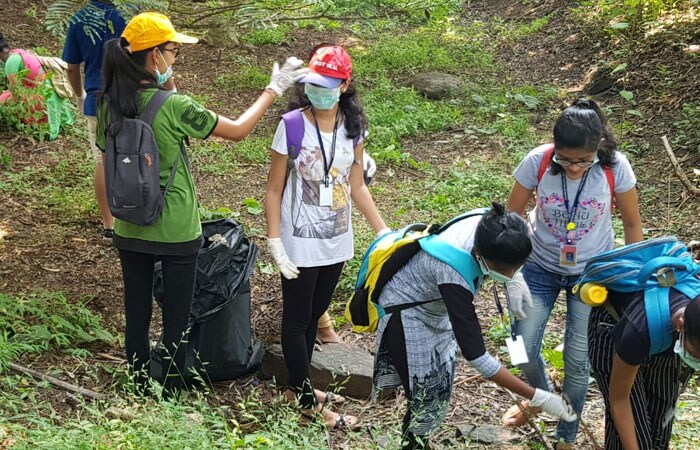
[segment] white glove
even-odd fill
[[[374,177],[377,168],[376,163],[372,157],[363,149],[363,156],[364,170],[365,178],[370,180]]]
[[[86,97],[86,94],[84,90],[82,96],[78,97],[76,97],[76,103],[78,111],[82,114],[84,114],[84,109]]]
[[[533,307],[533,303],[531,293],[522,273],[518,273],[510,282],[506,283],[506,287],[509,298],[509,305],[510,310],[517,320],[521,320],[525,319],[526,315],[524,311],[524,304],[527,304],[531,308]]]
[[[274,63],[270,82],[266,88],[267,89],[272,89],[278,96],[282,96],[287,89],[291,87],[304,77],[310,69],[301,67],[305,64],[301,60],[295,57],[289,57],[280,68],[277,62]]]
[[[572,406],[568,403],[560,396],[544,390],[536,389],[533,397],[529,403],[529,407],[539,407],[545,412],[555,416],[567,422],[571,422],[577,420],[577,415]]]
[[[268,248],[281,274],[288,279],[296,279],[300,273],[295,264],[290,261],[280,238],[268,238],[267,242],[268,244]]]
[[[376,234],[377,237],[380,237],[386,234],[391,232],[391,229],[387,227],[382,229],[378,232]]]

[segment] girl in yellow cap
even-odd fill
[[[275,100],[305,74],[301,61],[290,57],[280,69],[275,63],[270,83],[254,104],[236,120],[220,116],[200,105],[188,96],[177,94],[170,95],[158,110],[151,123],[160,161],[160,189],[168,184],[161,216],[152,225],[140,225],[116,218],[113,243],[118,250],[123,274],[126,323],[125,342],[128,361],[138,383],[144,383],[147,378],[150,357],[149,332],[152,309],[153,271],[156,260],[162,261],[164,284],[163,313],[163,337],[164,353],[173,357],[161,380],[168,391],[183,387],[188,375],[185,365],[188,319],[194,295],[198,251],[202,245],[202,232],[199,220],[195,186],[185,156],[180,157],[182,144],[189,136],[203,139],[212,135],[236,141],[245,138]],[[174,90],[173,66],[180,51],[180,44],[196,43],[198,39],[176,32],[167,16],[155,13],[143,13],[134,17],[126,27],[121,37],[106,43],[103,65],[103,89],[98,99],[97,145],[104,152],[106,147],[106,132],[112,123],[122,119],[138,117],[158,90]],[[171,170],[174,174],[169,185]]]

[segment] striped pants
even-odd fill
[[[671,436],[676,401],[692,372],[683,366],[679,357],[669,351],[662,354],[651,356],[641,364],[631,391],[631,403],[638,443],[640,450],[661,450],[668,449]],[[605,450],[624,450],[610,413],[609,396],[609,381],[611,376],[614,347],[611,332],[615,322],[604,307],[594,308],[590,318],[588,331],[589,341],[589,358],[594,375],[605,401]]]

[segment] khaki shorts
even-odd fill
[[[88,136],[90,148],[93,154],[96,164],[103,164],[103,152],[97,147],[96,142],[96,137],[97,121],[96,117],[92,116],[87,116],[88,132]]]

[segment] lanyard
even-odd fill
[[[566,179],[564,172],[561,173],[562,191],[565,207],[569,216],[567,226],[567,230],[570,231],[569,228],[571,224],[574,224],[573,226],[575,229],[575,223],[574,220],[576,211],[578,206],[580,195],[583,189],[590,171],[590,169],[587,169],[583,176],[578,188],[574,201],[573,206],[570,210],[569,205],[569,201],[567,184]]]
[[[500,301],[497,288],[495,283],[492,284],[492,289],[497,309],[499,313],[503,325],[509,332],[513,341],[516,341],[516,336],[512,328],[506,325],[505,316],[504,310]],[[505,289],[505,294],[507,302],[509,302],[509,295],[507,289]],[[510,310],[508,311],[509,317],[509,321],[513,322],[512,321],[510,315]]]
[[[333,163],[335,155],[337,131],[339,120],[339,109],[336,115],[332,139],[331,152],[329,157],[327,157],[324,147],[322,136],[317,121],[314,108],[312,106],[311,112],[314,119],[314,123],[317,133],[318,140],[323,159],[324,167],[324,175],[323,182],[327,188],[329,185],[329,173]]]

